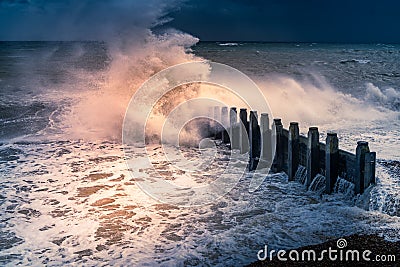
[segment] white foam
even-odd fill
[[[246,264],[256,260],[257,252],[267,244],[273,249],[290,248],[319,243],[329,239],[357,232],[366,233],[377,232],[392,240],[399,238],[400,218],[373,211],[369,212],[356,207],[342,194],[333,194],[322,199],[315,192],[307,191],[301,183],[288,183],[286,174],[269,175],[258,190],[250,194],[248,190],[251,175],[246,177],[228,194],[211,205],[192,208],[176,208],[158,203],[138,188],[132,179],[140,179],[140,173],[152,170],[141,169],[133,178],[127,169],[120,145],[111,143],[67,142],[63,144],[43,143],[11,145],[15,148],[24,151],[21,160],[26,160],[25,164],[8,163],[14,167],[3,173],[1,194],[7,197],[2,209],[11,205],[13,200],[18,205],[14,213],[0,212],[1,220],[7,220],[3,230],[14,232],[25,241],[21,244],[1,252],[5,254],[21,254],[20,258],[9,264],[43,264],[43,260],[49,265],[81,264],[90,265],[108,264],[115,265],[184,265],[188,263],[220,266],[232,264]],[[80,188],[100,186],[98,191],[85,196],[79,196]],[[95,204],[106,199],[114,200],[109,205],[120,205],[109,209]],[[39,216],[27,216],[18,212],[29,209],[40,212]],[[112,174],[91,179],[89,174]],[[117,239],[108,242],[107,233],[112,233]],[[190,148],[183,148],[188,155],[196,156]],[[90,256],[79,256],[78,252],[93,254]],[[68,150],[72,153],[60,154],[61,149]],[[45,170],[49,173],[41,174],[38,170]],[[146,156],[137,152],[137,158]],[[40,231],[44,226],[50,229]],[[54,244],[58,240],[60,245]]]
[[[240,44],[231,42],[229,43],[220,43],[217,45],[222,46],[237,46]]]

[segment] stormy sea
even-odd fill
[[[11,266],[39,265],[60,266],[68,265],[103,266],[241,266],[257,261],[257,252],[267,244],[272,249],[287,249],[321,243],[331,239],[353,234],[377,234],[390,241],[400,241],[400,45],[367,44],[271,43],[241,43],[201,42],[187,34],[174,33],[160,36],[153,35],[138,47],[118,49],[101,42],[0,42],[0,265]],[[286,129],[290,121],[298,121],[301,133],[306,134],[309,126],[318,126],[324,142],[328,130],[338,133],[340,148],[354,153],[358,139],[368,141],[370,149],[377,152],[377,184],[368,188],[363,195],[354,195],[354,185],[339,178],[333,195],[322,194],[324,184],[317,178],[308,189],[302,183],[304,172],[299,169],[295,182],[289,182],[285,173],[270,173],[255,192],[249,192],[249,177],[246,173],[229,193],[207,205],[184,207],[159,202],[141,190],[137,183],[142,176],[132,174],[127,164],[121,137],[125,109],[137,89],[154,74],[172,65],[197,60],[208,60],[225,64],[237,69],[252,78],[266,97],[274,118],[281,118]],[[153,168],[138,167],[138,172],[151,176],[158,172],[178,183],[184,183],[187,176],[163,156],[164,151],[159,143],[149,143],[146,156],[139,146],[129,148],[133,158],[152,157]],[[217,152],[206,170],[189,172],[189,177],[199,183],[207,183],[220,175],[220,168],[229,162],[230,151],[217,140]],[[197,136],[194,129],[188,129],[179,150],[185,158],[195,161],[201,156],[198,144],[189,137]],[[199,92],[188,87],[157,107],[161,117],[175,104],[195,96]]]

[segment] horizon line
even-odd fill
[[[259,43],[282,44],[294,44],[292,43],[301,44],[372,44],[379,45],[377,44],[390,45],[396,45],[400,44],[400,42],[354,42],[332,41],[271,41],[249,40],[199,40],[198,44],[199,43]],[[91,42],[106,43],[109,41],[101,40],[0,40],[0,42]]]

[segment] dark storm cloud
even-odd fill
[[[166,25],[198,36],[201,40],[276,41],[315,42],[400,42],[400,17],[397,13],[400,9],[400,0],[335,0],[217,0],[145,0],[106,0],[102,1],[90,0],[0,0],[0,40],[105,40],[124,35],[138,35],[147,29],[168,21],[168,17],[175,18]]]
[[[0,0],[0,40],[106,40],[125,35],[133,35],[140,39],[137,35],[144,34],[147,29],[161,23],[166,22],[165,15],[178,5],[179,0],[171,0],[167,1],[157,0],[138,1],[126,0],[107,0],[101,1],[89,0]]]
[[[377,1],[373,0],[339,0],[335,1],[325,0],[308,0],[304,1],[296,0],[228,0],[213,1],[209,0],[197,1],[191,0],[178,11],[171,15],[175,18],[169,25],[196,35],[202,40],[241,40],[266,41],[329,42],[400,42],[400,17],[397,13],[400,9],[400,1],[390,0]]]

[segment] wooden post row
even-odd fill
[[[220,137],[224,143],[231,143],[231,149],[239,149],[241,153],[245,153],[249,152],[249,170],[255,170],[259,161],[268,162],[272,161],[271,171],[278,172],[282,171],[287,160],[287,171],[289,181],[293,181],[300,163],[300,142],[299,127],[297,122],[291,122],[289,128],[289,133],[287,145],[288,157],[284,159],[284,154],[286,143],[283,142],[283,127],[281,119],[274,119],[272,127],[276,129],[274,137],[270,128],[269,116],[265,113],[261,114],[259,125],[257,111],[250,111],[250,118],[248,122],[247,110],[243,108],[240,109],[239,118],[239,123],[237,120],[237,110],[234,106],[230,108],[228,121],[228,111],[227,107],[223,107],[219,113],[219,107],[214,107],[214,120],[223,122],[224,129],[221,128],[219,123],[214,123],[213,132],[216,138]],[[375,183],[375,175],[376,153],[369,151],[368,143],[360,140],[357,144],[355,159],[356,157],[356,162],[354,180],[356,194],[362,194],[369,185]],[[325,153],[325,174],[326,180],[325,193],[329,194],[334,191],[334,186],[337,181],[339,173],[339,141],[336,133],[328,133],[326,138]],[[307,174],[305,185],[308,187],[317,174],[321,172],[319,157],[319,132],[317,127],[310,127],[308,132],[307,155]],[[276,146],[274,158],[272,158],[272,138],[275,138]]]

